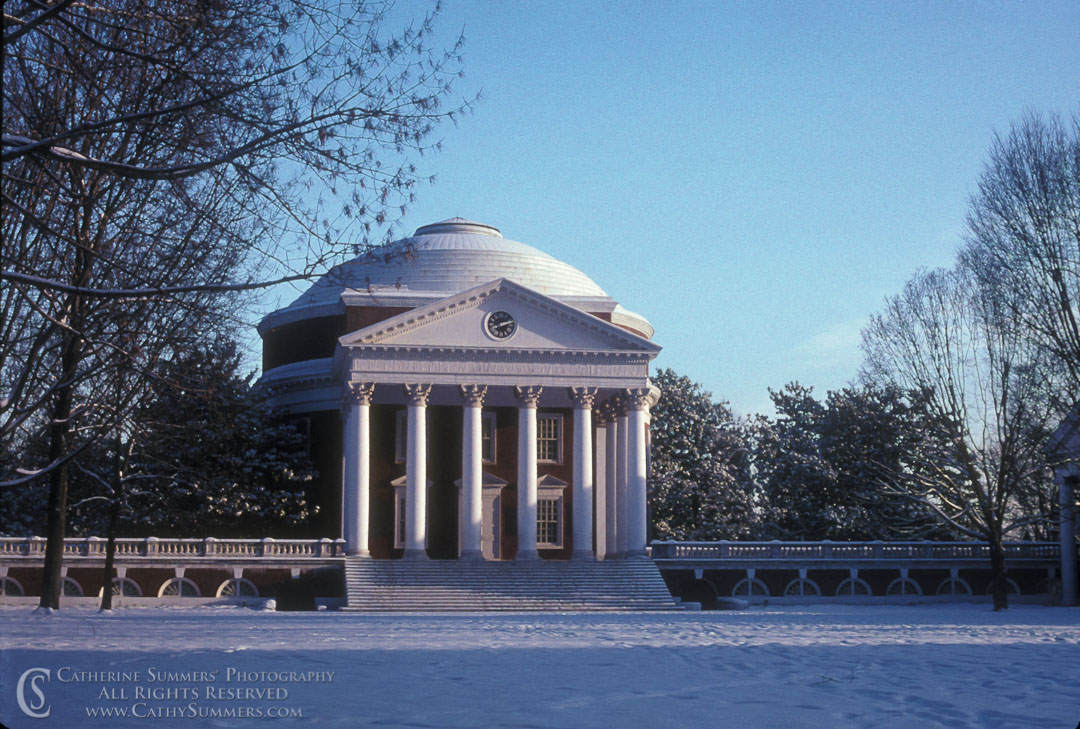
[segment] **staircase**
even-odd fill
[[[373,560],[368,558],[348,557],[345,564],[347,611],[389,612],[398,611],[616,611],[673,610],[677,607],[652,559],[596,561]]]

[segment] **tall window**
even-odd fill
[[[495,437],[496,427],[496,420],[494,412],[486,412],[482,413],[481,428],[482,461],[485,463],[496,463],[496,441]]]
[[[537,502],[537,540],[538,546],[561,547],[562,540],[561,517],[561,498],[540,498]]]
[[[537,414],[537,458],[539,462],[561,463],[561,416],[557,414]]]

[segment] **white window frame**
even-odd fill
[[[487,464],[496,464],[497,454],[496,436],[497,430],[496,412],[482,412],[481,419],[481,435],[482,463]],[[486,427],[489,431],[489,437],[487,441],[489,449],[484,448],[485,440],[483,434]]]
[[[538,497],[537,502],[537,548],[561,548],[563,544],[563,531],[564,518],[562,505],[563,497]],[[547,541],[543,540],[544,530],[541,528],[544,504],[553,504],[555,541]]]
[[[537,413],[537,463],[548,463],[561,464],[563,461],[563,448],[562,444],[564,431],[563,426],[563,416],[559,413]],[[544,458],[541,455],[541,442],[545,441],[541,437],[542,429],[540,421],[551,421],[555,423],[555,449],[556,451],[554,459]]]
[[[141,587],[137,582],[130,578],[117,576],[112,578],[111,584],[119,589],[113,593],[114,596],[123,597],[142,597],[143,593]],[[130,587],[134,594],[124,594],[124,586]],[[99,589],[98,597],[101,597],[103,588]]]
[[[197,584],[188,578],[179,576],[168,579],[160,586],[157,594],[158,598],[197,598],[202,596]],[[177,595],[166,595],[165,591],[175,585],[177,591]],[[185,588],[189,588],[195,594],[184,594]]]
[[[551,475],[542,475],[537,480],[537,547],[548,549],[561,549],[565,542],[565,494],[569,484]],[[554,503],[555,513],[555,541],[541,541],[542,531],[540,527],[541,507],[540,502]]]
[[[222,582],[217,589],[215,595],[217,597],[229,597],[238,598],[259,597],[259,592],[257,586],[248,579],[241,577],[235,577]],[[224,594],[230,586],[235,586],[231,595]],[[250,592],[241,592],[245,588]]]

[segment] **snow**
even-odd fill
[[[236,608],[120,608],[105,616],[89,608],[69,608],[52,615],[37,615],[27,608],[0,608],[1,721],[12,727],[254,726],[387,727],[715,727],[852,728],[856,727],[1074,728],[1080,718],[1080,609],[1022,605],[995,614],[985,603],[906,606],[827,605],[752,608],[746,611],[648,614],[564,614],[372,615],[328,613],[268,613]],[[46,719],[26,718],[12,699],[21,675],[35,667],[51,669],[49,680],[36,679],[46,702],[37,701],[28,676],[23,693],[30,710],[51,710]],[[168,719],[167,713],[211,711],[232,710],[234,717]],[[88,711],[135,710],[145,718],[88,717]],[[249,718],[271,710],[299,711],[303,718]],[[145,698],[152,691],[181,693],[179,698]]]

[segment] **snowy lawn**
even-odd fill
[[[39,616],[24,608],[0,608],[1,720],[11,727],[282,727],[314,725],[332,727],[765,727],[830,729],[907,727],[1075,729],[1080,718],[1080,610],[1024,605],[996,615],[987,605],[954,604],[914,606],[837,606],[757,608],[739,612],[645,614],[381,615],[255,612],[239,608],[129,608],[104,616],[89,608],[69,608],[56,615]],[[30,713],[50,713],[46,719],[28,718],[18,706],[17,687],[23,675],[22,699]]]

